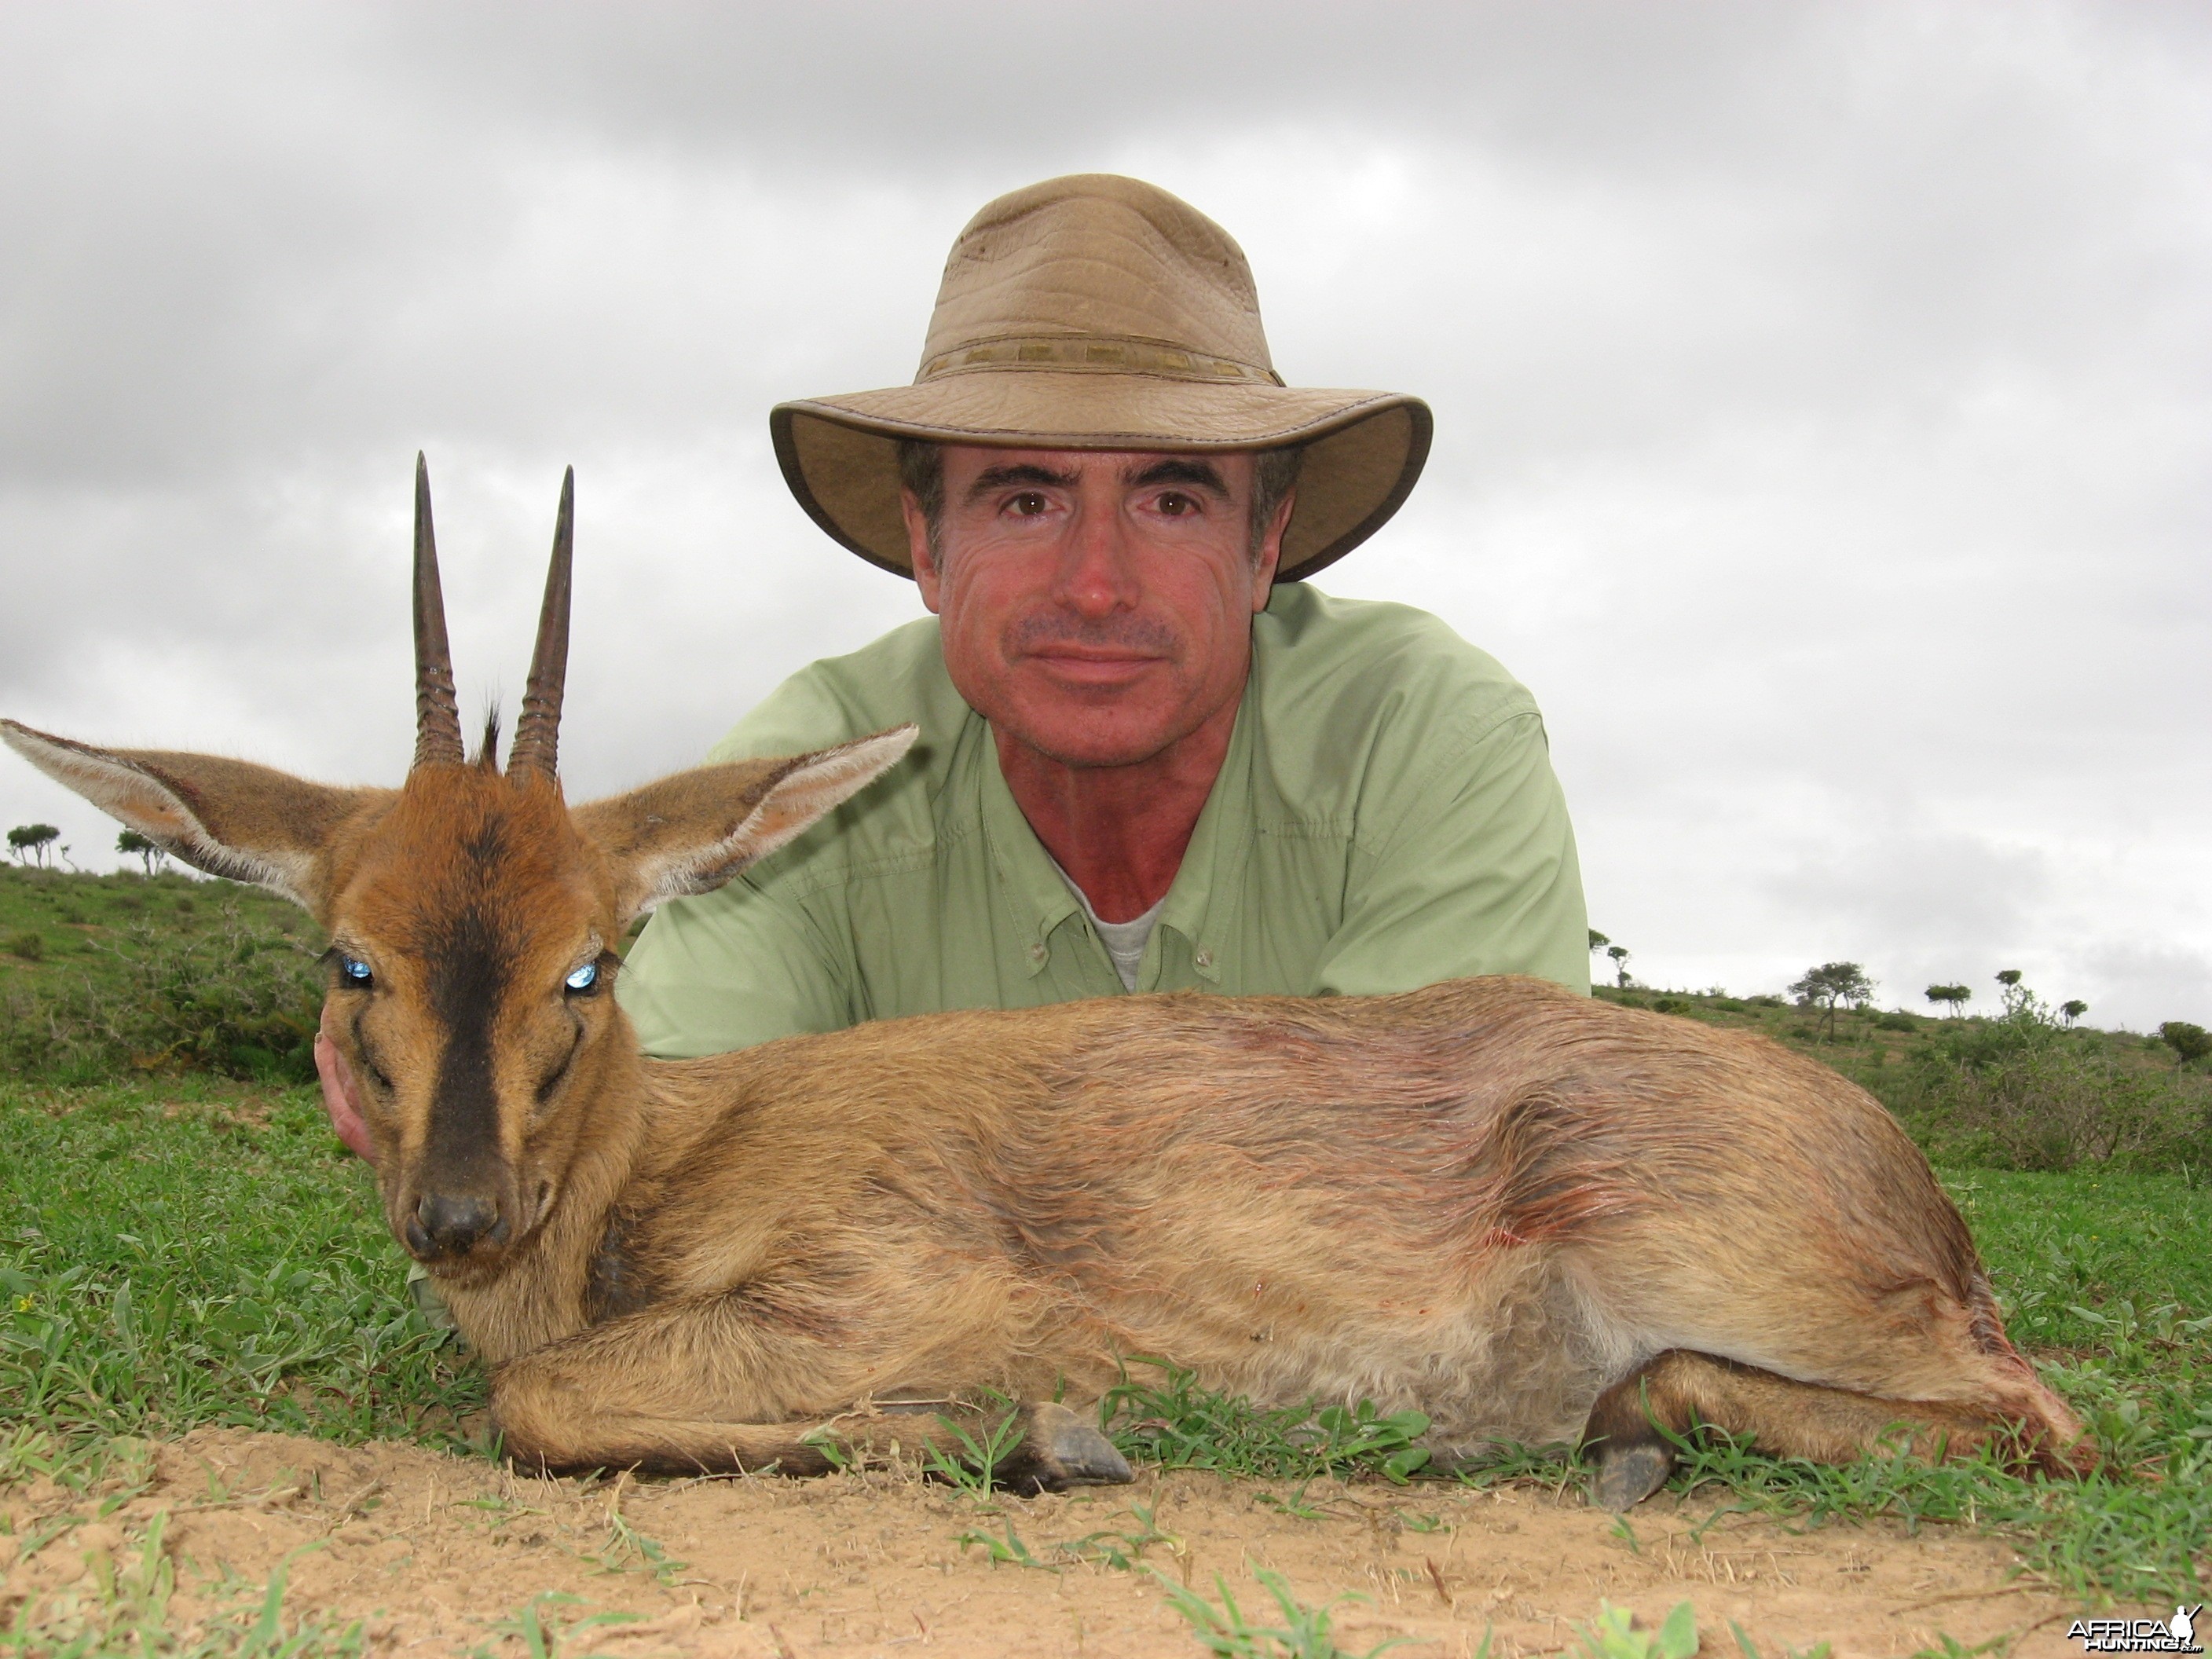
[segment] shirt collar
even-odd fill
[[[979,717],[983,728],[981,748],[981,823],[992,863],[1028,953],[1027,969],[1032,978],[1048,964],[1050,933],[1080,910],[1074,896],[1060,877],[1013,797],[1000,767],[994,736]]]
[[[1220,976],[1209,927],[1216,887],[1228,888],[1234,872],[1227,865],[1243,860],[1251,831],[1255,684],[1249,678],[1224,758],[1161,910],[1158,926],[1180,934],[1190,945],[1194,971],[1211,982]],[[981,746],[981,822],[990,855],[1028,951],[1027,970],[1034,977],[1049,961],[1050,935],[1082,908],[1018,805],[1000,768],[995,738],[985,724]]]
[[[1216,919],[1227,917],[1226,897],[1234,891],[1237,871],[1245,859],[1254,824],[1253,767],[1256,741],[1259,660],[1255,653],[1222,766],[1205,804],[1162,910],[1158,927],[1179,933],[1189,945],[1194,971],[1211,983],[1220,977]]]

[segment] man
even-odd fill
[[[1167,193],[1128,179],[1083,175],[1031,186],[985,207],[954,246],[914,386],[782,405],[771,418],[778,455],[799,502],[848,549],[916,580],[931,619],[793,677],[724,739],[716,757],[795,752],[914,719],[923,729],[915,756],[809,834],[715,894],[665,908],[641,936],[622,979],[623,1000],[652,1052],[689,1056],[887,1016],[1154,990],[1316,994],[1396,991],[1471,972],[1530,972],[1587,988],[1587,931],[1571,836],[1533,701],[1493,663],[1419,611],[1326,599],[1302,580],[1379,528],[1409,492],[1427,451],[1428,410],[1405,396],[1285,389],[1273,373],[1246,260],[1222,229]]]
[[[908,759],[818,825],[713,894],[664,906],[631,951],[617,989],[650,1052],[693,1056],[880,1018],[1156,990],[1313,994],[1390,992],[1473,973],[1531,973],[1588,989],[1587,929],[1572,836],[1534,702],[1497,664],[1422,611],[1327,599],[1304,580],[1378,530],[1411,491],[1428,451],[1430,411],[1406,395],[1288,389],[1273,371],[1245,257],[1221,228],[1163,191],[1127,178],[1085,174],[1045,182],[991,203],[963,229],[947,264],[920,374],[911,386],[780,405],[770,422],[783,472],[803,507],[847,549],[915,581],[932,617],[791,678],[715,748],[714,759],[804,751],[913,720],[922,732]],[[348,1106],[333,1074],[325,1091],[343,1133]]]

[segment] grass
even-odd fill
[[[1601,1602],[1595,1620],[1577,1631],[1577,1639],[1585,1659],[1692,1659],[1701,1645],[1692,1602],[1677,1603],[1656,1631],[1638,1631],[1629,1611]]]
[[[1332,1611],[1338,1605],[1366,1598],[1344,1595],[1318,1607],[1300,1602],[1282,1575],[1258,1567],[1253,1576],[1275,1604],[1283,1622],[1271,1626],[1249,1623],[1222,1577],[1215,1575],[1218,1606],[1201,1594],[1153,1571],[1172,1608],[1185,1620],[1202,1647],[1222,1659],[1369,1659],[1393,1647],[1405,1644],[1409,1638],[1389,1639],[1355,1656],[1339,1648],[1334,1640]],[[1486,1637],[1482,1649],[1486,1659],[1489,1644]]]
[[[1201,1646],[1221,1659],[1369,1659],[1413,1638],[1389,1638],[1356,1656],[1336,1645],[1332,1617],[1334,1607],[1366,1598],[1347,1594],[1317,1607],[1300,1601],[1283,1575],[1259,1567],[1253,1576],[1274,1605],[1281,1624],[1259,1625],[1249,1620],[1222,1577],[1215,1575],[1215,1601],[1154,1571],[1171,1607],[1186,1620]],[[1631,1611],[1601,1602],[1595,1619],[1576,1629],[1571,1659],[1693,1659],[1701,1644],[1692,1603],[1685,1601],[1676,1605],[1656,1629],[1639,1629]],[[1766,1659],[1738,1626],[1730,1626],[1744,1659]],[[1786,1659],[1826,1659],[1829,1650],[1824,1643],[1803,1656],[1790,1655]],[[1486,1631],[1474,1659],[1489,1659],[1492,1638]]]
[[[88,1583],[77,1590],[19,1607],[0,1635],[0,1654],[57,1659],[353,1659],[366,1650],[359,1625],[336,1627],[314,1620],[286,1620],[283,1611],[287,1571],[281,1566],[266,1583],[216,1614],[180,1626],[170,1606],[175,1589],[174,1562],[163,1553],[166,1516],[157,1513],[134,1548],[118,1559],[96,1557]]]
[[[1127,1457],[1169,1468],[1204,1468],[1246,1479],[1301,1480],[1374,1473],[1401,1484],[1429,1462],[1427,1449],[1414,1443],[1429,1428],[1429,1419],[1417,1411],[1380,1415],[1370,1403],[1273,1411],[1200,1389],[1191,1374],[1160,1359],[1134,1356],[1124,1363],[1124,1380],[1102,1401],[1102,1422]]]
[[[958,1443],[958,1453],[949,1453],[933,1443],[923,1443],[924,1466],[929,1474],[971,1499],[986,1504],[999,1487],[998,1471],[1019,1444],[1023,1432],[1020,1404],[993,1393],[990,1396],[996,1417],[979,1423],[975,1432],[950,1416],[939,1413],[936,1421]]]
[[[545,1592],[534,1598],[512,1618],[495,1624],[495,1632],[520,1643],[524,1659],[586,1659],[571,1644],[593,1630],[636,1622],[640,1615],[621,1612],[566,1612],[580,1605],[578,1597],[561,1592]],[[493,1650],[489,1645],[472,1650],[471,1659],[492,1659]]]
[[[483,1386],[399,1293],[404,1261],[380,1224],[367,1169],[338,1150],[313,1094],[190,1079],[58,1090],[0,1082],[0,1439],[29,1434],[70,1443],[87,1437],[175,1435],[200,1424],[227,1424],[356,1440],[380,1436],[453,1437],[483,1401]]]

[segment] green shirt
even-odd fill
[[[1137,990],[1311,994],[1384,993],[1477,973],[1528,973],[1588,990],[1587,924],[1572,834],[1534,702],[1498,664],[1425,611],[1328,597],[1302,583],[1284,583],[1254,623],[1252,668],[1228,750],[1142,958]],[[951,686],[933,617],[903,626],[853,655],[815,663],[786,682],[713,750],[715,761],[805,751],[914,720],[921,734],[908,757],[801,836],[713,893],[664,905],[638,940],[619,979],[620,996],[650,1054],[687,1058],[874,1019],[963,1008],[1015,1007],[1126,993],[1103,945],[1007,789],[988,724]]]

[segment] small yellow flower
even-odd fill
[[[33,1299],[30,1295],[25,1294],[18,1297],[15,1303],[15,1310],[19,1312],[29,1312],[33,1307]]]

